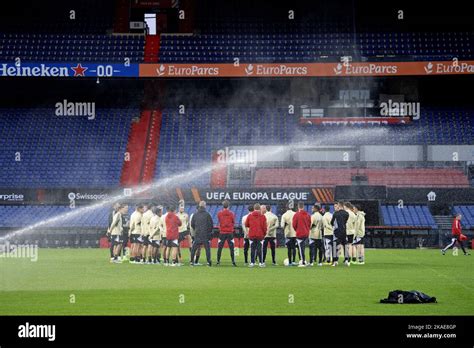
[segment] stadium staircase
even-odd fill
[[[121,178],[121,185],[125,187],[138,185],[141,183],[149,183],[153,181],[157,158],[157,154],[162,120],[162,114],[160,110],[144,110],[141,114],[140,120],[132,124],[131,130],[128,138],[127,151],[130,157],[130,161],[124,161]]]
[[[158,62],[159,58],[160,44],[160,35],[146,35],[144,53],[145,53],[144,58],[144,62],[147,63],[154,63]]]
[[[448,236],[452,235],[451,234],[451,232],[452,216],[448,215],[433,215],[433,218],[438,228],[439,238],[439,244],[440,246],[444,244],[448,239]]]
[[[142,111],[141,114],[140,119],[132,124],[127,145],[127,152],[129,155],[129,161],[125,160],[123,165],[121,179],[120,181],[121,185],[125,187],[137,185],[141,182],[142,169],[144,165],[145,153],[149,125],[151,117],[151,111]]]
[[[439,230],[444,233],[451,231],[452,217],[453,216],[445,215],[433,215],[433,219],[434,219]]]
[[[153,110],[151,113],[151,117],[146,146],[142,178],[142,183],[148,183],[152,182],[154,177],[156,165],[158,154],[158,149],[160,140],[160,136],[162,120],[162,114],[161,110]]]

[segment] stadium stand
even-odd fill
[[[168,63],[175,62],[202,63],[221,62],[233,62],[236,57],[242,62],[270,63],[275,62],[311,62],[330,59],[338,61],[343,56],[362,57],[369,59],[380,58],[389,60],[421,60],[448,60],[454,57],[461,59],[468,59],[473,57],[474,32],[426,32],[392,33],[370,32],[353,34],[349,32],[317,32],[318,28],[309,27],[304,31],[298,33],[273,30],[260,26],[251,26],[242,33],[229,29],[212,29],[204,34],[187,37],[176,35],[163,35],[160,50],[160,61]]]
[[[469,59],[473,57],[474,32],[410,32],[406,33],[400,32],[366,32],[357,34],[357,42],[356,49],[360,51],[360,55],[371,58],[378,56],[385,56],[412,57],[413,60],[448,60],[458,56],[458,59]],[[384,57],[384,59],[389,59],[393,60],[393,58]]]
[[[390,226],[400,226],[423,227],[427,227],[435,229],[438,228],[427,206],[421,205],[407,205],[402,208],[395,205],[382,205],[381,207],[382,217],[385,225]]]
[[[467,177],[461,169],[443,169],[421,168],[419,169],[392,169],[388,170],[378,169],[368,169],[364,171],[368,178],[369,185],[385,185],[391,187],[469,187],[469,182]]]
[[[321,127],[310,126],[303,128],[303,132],[307,137],[311,137],[317,141],[324,140],[323,144],[332,145],[345,145],[349,144],[356,145],[375,145],[379,144],[388,145],[442,145],[449,144],[466,145],[471,144],[474,136],[474,123],[473,125],[474,112],[470,110],[451,108],[422,108],[420,119],[409,124],[372,126],[364,125],[350,125],[346,126],[325,124]],[[373,130],[369,135],[367,131],[361,136],[357,132],[358,129],[362,131],[370,128]],[[329,138],[325,135],[329,133],[334,135]],[[352,132],[344,133],[349,130]],[[287,118],[281,120],[289,120]]]
[[[51,220],[47,225],[48,228],[67,227],[99,227],[106,228],[108,221],[109,207],[97,207],[90,209],[83,210],[80,214],[69,214],[75,211],[68,206],[40,205],[42,206],[33,205],[11,206],[7,205],[5,206],[0,206],[0,228],[11,227],[28,227],[40,222]],[[51,221],[58,216],[62,217],[56,221]]]
[[[323,136],[330,128],[341,132],[354,130],[354,126],[324,126],[302,127],[284,112],[261,111],[253,109],[197,109],[188,111],[188,115],[179,115],[175,110],[164,109],[161,130],[155,127],[159,132],[153,136],[159,141],[158,159],[153,164],[155,178],[161,178],[202,167],[202,163],[210,163],[212,152],[229,144],[246,145],[272,145],[291,144],[292,139],[301,139],[302,128],[307,140],[319,145],[390,144],[469,144],[474,135],[471,111],[428,110],[419,120],[410,125],[371,126],[374,131],[367,137],[331,137]],[[59,118],[54,116],[52,110],[4,109],[0,113],[3,117],[4,127],[0,131],[5,151],[0,155],[4,161],[13,153],[20,152],[22,159],[15,168],[9,166],[0,173],[0,187],[71,187],[73,182],[76,187],[109,187],[117,185],[122,163],[119,155],[126,146],[132,117],[139,115],[138,110],[105,109],[98,111],[100,117],[89,123],[86,118]],[[270,186],[299,186],[319,184],[323,186],[350,185],[352,175],[360,174],[367,175],[369,184],[396,187],[468,187],[469,182],[465,174],[458,169],[400,169],[387,172],[381,169],[258,169],[254,183],[257,187]],[[210,180],[210,173],[205,173],[183,186],[208,187]],[[267,117],[268,123],[248,127],[252,120]],[[146,171],[148,182],[153,174],[151,166]],[[35,148],[35,157],[30,157],[29,145]],[[51,128],[59,138],[50,136]],[[102,153],[96,145],[107,148]],[[74,152],[67,154],[66,150],[74,147]],[[37,174],[30,178],[30,171]],[[201,127],[210,123],[213,127]],[[42,137],[46,138],[48,143],[42,142]],[[63,148],[57,147],[60,141]]]
[[[242,62],[270,63],[275,62],[308,62],[315,61],[320,56],[331,56],[338,57],[352,54],[351,34],[332,34],[321,36],[298,34],[254,34],[234,35],[206,34],[189,38],[177,36],[162,36],[160,55],[160,62],[203,62],[232,62],[236,57]]]
[[[469,187],[469,182],[466,176],[461,169],[403,168],[375,169],[341,168],[307,169],[267,168],[257,170],[255,178],[255,187],[280,187],[284,186],[293,187],[322,186],[351,185],[351,178],[355,175],[367,175],[369,185],[383,185],[391,187]]]
[[[129,130],[132,118],[139,115],[139,111],[135,109],[97,109],[94,120],[88,120],[87,116],[79,117],[55,116],[54,109],[1,109],[0,114],[3,124],[0,128],[0,145],[2,149],[0,156],[0,163],[10,163],[19,154],[19,160],[12,165],[4,166],[0,172],[0,187],[46,188],[77,187],[118,187]]]
[[[25,34],[12,33],[6,34],[4,33],[0,35],[0,60],[7,61],[13,61],[18,57],[25,61],[57,61],[68,62],[72,61],[91,62],[114,62],[123,63],[125,58],[130,58],[130,61],[136,63],[143,62],[144,54],[145,39],[143,35],[116,35],[94,34]]]
[[[474,228],[474,206],[472,205],[455,205],[453,208],[454,213],[458,213],[462,214],[462,218],[461,222],[463,227],[470,229]]]
[[[204,163],[210,163],[212,152],[229,145],[280,145],[290,144],[294,141],[310,145],[378,145],[382,144],[393,145],[446,144],[470,144],[474,135],[473,112],[466,110],[424,109],[419,120],[407,125],[356,126],[328,125],[301,127],[296,120],[282,110],[232,109],[188,109],[187,115],[181,115],[174,109],[164,109],[158,157],[156,164],[155,177],[162,178],[187,170],[197,168]],[[375,169],[367,171],[369,182],[377,185],[384,183],[394,187],[409,184],[413,186],[435,185],[439,187],[462,187],[469,186],[468,179],[463,173],[453,169],[434,169],[418,171],[412,168],[402,172],[404,177],[398,177],[394,174],[379,172]],[[311,174],[306,172],[302,175],[291,175],[280,178],[280,175],[264,175],[258,170],[255,182],[257,186],[289,185],[288,180],[304,180],[293,184],[297,186],[319,183],[323,185],[351,185],[351,175],[358,173],[348,170],[320,173],[316,170]],[[188,185],[209,185],[209,176],[204,174]],[[255,119],[267,119],[265,123],[254,123]],[[363,132],[363,136],[356,132],[358,128]]]
[[[60,220],[48,223],[48,227],[56,228],[61,227],[89,227],[106,228],[110,209],[107,207],[101,206],[91,209],[87,208],[82,210],[80,214],[70,214],[76,211],[68,206],[48,205],[0,205],[0,228],[11,227],[9,228],[27,227],[43,221],[53,219],[58,216],[62,216]],[[243,204],[239,205],[231,205],[230,210],[234,212],[236,219],[236,226],[240,226],[243,216],[248,214],[247,205]],[[212,204],[207,206],[207,210],[211,215],[215,226],[218,226],[217,213],[222,209],[221,205]],[[196,210],[195,206],[189,205],[184,209],[189,215],[193,214]],[[278,207],[272,204],[272,213],[279,215]],[[311,205],[306,205],[305,209],[311,213]],[[129,207],[129,216],[132,212],[133,206]],[[334,212],[332,204],[329,211]],[[78,205],[77,209],[81,209]],[[166,213],[166,208],[163,212]]]

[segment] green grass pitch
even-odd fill
[[[286,249],[278,249],[277,258],[280,266],[250,269],[244,266],[242,250],[237,258],[239,268],[231,267],[228,249],[223,250],[222,265],[215,267],[167,267],[152,265],[110,264],[107,249],[39,249],[37,263],[26,259],[0,258],[0,315],[474,315],[474,256],[452,256],[451,250],[443,257],[438,250],[396,250],[392,249],[366,250],[366,265],[297,268],[281,266],[286,254]],[[408,305],[379,304],[379,300],[386,297],[389,291],[394,289],[409,290],[419,290],[438,298],[438,304]],[[213,260],[217,252],[213,249]],[[185,249],[185,261],[188,255]]]

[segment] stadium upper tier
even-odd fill
[[[464,110],[454,110],[423,109],[420,119],[410,124],[394,125],[331,125],[301,126],[293,115],[288,115],[287,111],[244,109],[200,109],[188,110],[186,115],[180,115],[176,109],[164,109],[155,177],[162,178],[194,168],[202,167],[203,163],[210,163],[212,153],[227,146],[266,145],[290,145],[294,144],[315,145],[376,145],[473,144],[474,135],[473,112]],[[200,177],[192,179],[193,185],[209,184],[209,173],[204,173]],[[462,185],[468,183],[464,177]],[[421,181],[417,185],[424,185]]]
[[[125,58],[129,58],[132,63],[139,63],[143,61],[145,40],[143,35],[110,35],[90,34],[86,35],[66,34],[11,34],[0,33],[0,61],[14,61],[17,57],[24,61],[39,61],[43,62],[50,61],[111,62],[124,63]]]
[[[257,32],[216,34],[212,32],[194,36],[162,35],[159,56],[161,62],[194,63],[233,63],[236,58],[245,63],[254,62],[262,63],[287,62],[339,61],[342,56],[351,56],[354,61],[362,59],[393,60],[432,60],[469,59],[473,57],[474,51],[474,32],[365,32],[361,33],[341,32],[318,33],[296,32],[273,33],[269,32]]]
[[[471,59],[474,54],[474,32],[421,32],[401,33],[391,32],[387,33],[379,32],[354,34],[349,32],[315,33],[252,33],[217,34],[209,33],[191,36],[173,35],[162,35],[159,51],[159,61],[166,63],[234,63],[235,58],[244,63],[253,62],[259,63],[288,62],[340,61],[342,56],[351,56],[353,61],[364,60],[430,60]],[[41,61],[124,62],[124,58],[130,58],[131,62],[139,63],[143,62],[145,43],[144,35],[67,34],[17,33],[0,33],[0,61],[13,61],[18,57],[25,61]]]
[[[0,109],[0,162],[2,166],[0,173],[0,187],[48,188],[67,187],[105,187],[118,186],[132,118],[139,116],[139,111],[135,109],[101,109],[95,110],[95,118],[89,120],[87,116],[55,116],[55,109]]]

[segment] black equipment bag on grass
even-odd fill
[[[415,290],[409,291],[396,290],[389,292],[388,298],[380,300],[380,303],[396,303],[400,304],[407,303],[413,304],[422,303],[437,303],[436,298]]]

